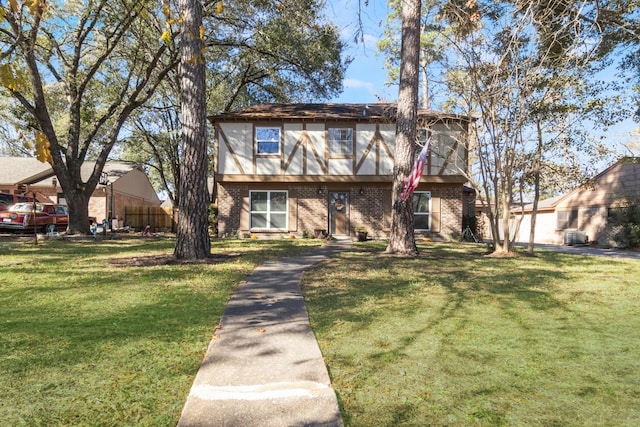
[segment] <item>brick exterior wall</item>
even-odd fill
[[[462,233],[463,199],[462,187],[459,185],[443,185],[431,190],[432,197],[439,197],[441,202],[441,223],[440,237],[449,239],[460,237]]]
[[[301,233],[305,232],[313,234],[313,230],[318,229],[328,230],[328,219],[327,215],[328,209],[327,189],[326,186],[317,186],[301,185],[299,186],[292,186],[292,189],[296,191],[297,197],[297,213],[298,225],[294,228],[290,223],[290,229],[296,229]],[[322,194],[318,194],[319,187]]]
[[[227,236],[240,231],[241,194],[243,189],[248,190],[246,185],[243,186],[230,184],[228,185],[218,185],[217,203],[218,211],[218,231],[220,236]]]
[[[388,235],[390,224],[389,211],[391,203],[390,194],[390,186],[386,187],[374,186],[357,186],[351,188],[351,206],[350,219],[352,234],[354,228],[363,227],[368,230],[368,237],[376,239],[384,238]],[[385,192],[388,199],[387,219],[385,213],[384,204]],[[363,194],[360,194],[361,190]]]
[[[289,208],[289,232],[280,231],[274,234],[279,236],[284,233],[301,237],[305,232],[312,235],[315,228],[329,229],[328,206],[328,193],[334,191],[350,193],[349,230],[353,236],[355,227],[366,227],[371,238],[386,238],[390,230],[391,187],[380,185],[353,185],[334,188],[326,185],[292,184],[283,186],[281,184],[273,188],[289,190],[290,203],[297,203]],[[431,191],[432,199],[439,198],[440,232],[418,233],[417,236],[445,239],[457,238],[462,234],[463,193],[461,184],[423,184],[418,191]],[[241,220],[242,198],[247,197],[250,189],[263,190],[267,188],[264,184],[249,185],[230,183],[218,183],[218,236],[225,237],[236,234],[240,237],[250,232],[246,221]],[[259,236],[266,236],[274,233],[253,233]],[[317,193],[320,188],[321,194]]]

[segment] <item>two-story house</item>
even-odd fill
[[[390,232],[395,135],[396,104],[268,104],[208,117],[215,128],[215,179],[217,187],[218,227],[220,236],[254,234],[291,235],[300,236],[322,228],[332,235],[354,235],[354,228],[365,227],[373,238],[385,237]],[[447,238],[461,234],[463,207],[467,202],[464,184],[467,180],[469,118],[426,110],[419,110],[417,151],[430,138],[430,150],[422,179],[413,196],[416,233],[435,238]]]

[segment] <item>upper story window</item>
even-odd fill
[[[416,144],[414,144],[415,158],[416,160],[424,145],[431,142],[429,140],[431,135],[430,129],[422,128],[418,128],[416,131]],[[431,151],[431,147],[429,147],[429,152]],[[426,170],[425,173],[426,175]]]
[[[281,129],[278,127],[256,127],[256,154],[280,154]]]
[[[463,140],[461,140],[464,134],[454,129],[444,129],[430,132],[430,141],[428,174],[433,175],[460,175],[464,174],[467,168],[466,161],[466,148]]]
[[[328,128],[328,146],[330,155],[352,155],[353,151],[353,128]]]
[[[416,131],[416,138],[418,147],[417,148],[418,153],[422,148],[428,141],[431,135],[431,133],[429,129],[425,128],[418,128]]]

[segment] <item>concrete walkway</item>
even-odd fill
[[[303,255],[265,264],[254,270],[238,288],[230,300],[221,320],[216,339],[212,340],[197,374],[179,420],[178,427],[240,427],[343,426],[336,396],[331,384],[323,358],[309,323],[308,315],[301,291],[300,280],[305,269],[350,246],[352,240],[334,240],[317,250]]]

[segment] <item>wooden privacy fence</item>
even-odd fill
[[[125,224],[129,226],[132,230],[139,231],[143,230],[148,225],[150,225],[152,232],[176,232],[176,221],[177,217],[172,208],[169,207],[165,208],[157,206],[147,207],[125,207]]]

